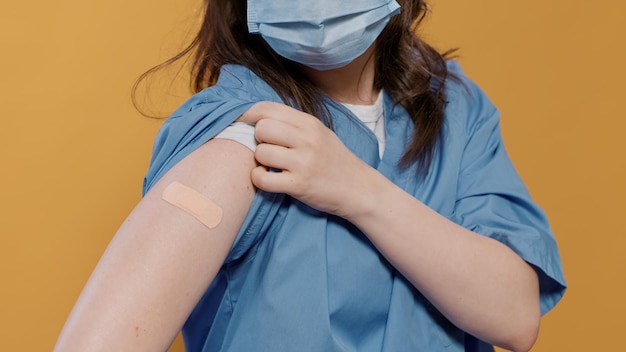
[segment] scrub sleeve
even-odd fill
[[[378,253],[365,236],[345,220],[323,214],[287,196],[258,191],[223,267],[190,316],[184,328],[185,343],[189,351],[387,351],[493,351],[492,347],[457,329]],[[375,136],[360,120],[331,102],[327,103],[338,136],[351,151],[403,189],[438,212],[468,229],[502,242],[535,267],[539,276],[542,314],[553,307],[564,293],[565,285],[558,250],[545,216],[532,200],[506,153],[501,139],[498,112],[480,89],[464,76],[457,63],[449,62],[449,69],[460,79],[448,81],[446,119],[441,146],[425,179],[418,179],[414,166],[400,171],[396,166],[412,133],[412,124],[406,112],[385,95],[385,122],[387,146],[381,160]],[[157,136],[151,165],[144,181],[144,193],[172,166],[192,151],[219,133],[256,102],[265,100],[281,102],[276,93],[252,72],[240,66],[225,66],[216,85],[194,96],[167,120]]]

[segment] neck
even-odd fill
[[[367,51],[349,64],[343,67],[336,69],[324,71],[320,71],[307,67],[303,66],[304,72],[319,88],[326,95],[337,102],[362,105],[371,105],[376,101],[379,91],[374,88],[375,65],[374,46],[371,46]]]

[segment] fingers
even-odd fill
[[[237,121],[255,125],[255,138],[262,144],[272,144],[292,148],[304,146],[312,139],[314,140],[326,131],[327,128],[315,117],[309,114],[305,113],[283,104],[271,102],[258,102],[237,119]]]
[[[263,101],[255,104],[240,116],[236,121],[252,124],[256,124],[260,120],[268,118],[282,119],[284,114],[283,107],[287,107],[283,104]]]
[[[300,111],[281,103],[263,101],[255,104],[237,119],[237,121],[252,124],[257,124],[260,120],[267,119],[275,120],[284,122],[298,128],[305,127],[306,124],[312,121],[318,121],[315,117]]]
[[[287,171],[278,172],[274,171],[270,171],[268,167],[262,165],[255,168],[251,172],[251,181],[256,187],[262,190],[273,193],[285,193],[294,196],[293,190],[298,188],[292,174]]]
[[[255,139],[261,143],[265,143],[283,146],[286,147],[291,148],[295,146],[297,142],[299,132],[297,128],[289,124],[279,120],[267,119],[263,119],[258,121],[255,127]]]
[[[262,114],[263,107],[259,105],[264,104],[264,102],[260,102],[255,104],[242,114],[236,121],[240,122],[244,122],[249,124],[254,125],[261,119],[263,118],[263,112]]]
[[[327,162],[333,153],[332,137],[337,137],[315,117],[283,104],[268,102],[261,102],[254,105],[240,117],[237,121],[255,125],[255,138],[259,141],[255,153],[255,159],[261,165],[251,171],[251,179],[257,188],[270,192],[288,194],[297,198],[308,191],[313,170],[319,169],[319,165]],[[272,170],[282,170],[277,172]]]
[[[291,170],[294,166],[297,160],[293,160],[296,153],[289,149],[279,145],[263,143],[258,145],[254,155],[257,162],[265,167],[282,170]]]

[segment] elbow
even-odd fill
[[[529,270],[528,280],[525,286],[529,288],[521,301],[525,303],[517,306],[517,309],[511,311],[509,318],[512,324],[509,331],[510,332],[501,347],[514,352],[525,352],[530,351],[537,339],[539,332],[541,316],[540,299],[538,276],[534,270]]]
[[[541,313],[538,295],[532,301],[520,306],[515,310],[511,310],[506,318],[507,323],[500,325],[505,329],[500,331],[499,343],[493,343],[497,346],[513,352],[526,352],[531,350],[537,340],[540,328]]]
[[[515,352],[527,352],[531,350],[537,339],[539,331],[540,322],[540,318],[538,315],[536,319],[529,319],[530,321],[519,326],[514,333],[513,333],[500,344],[500,347]]]

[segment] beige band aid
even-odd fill
[[[209,228],[213,230],[221,221],[223,214],[223,209],[207,197],[195,190],[178,182],[174,181],[165,188],[162,194],[162,199],[167,202],[183,210],[193,216]]]

